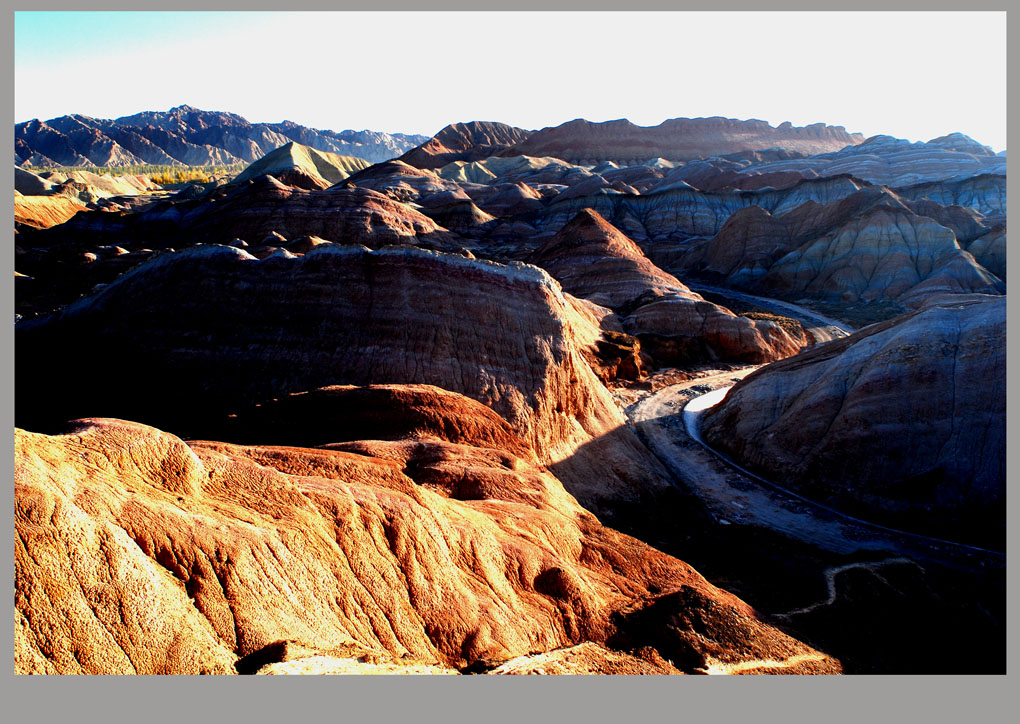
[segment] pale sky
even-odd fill
[[[631,13],[529,12],[62,13],[18,12],[15,18],[15,121],[74,113],[108,118],[183,104],[238,113],[253,122],[293,121],[310,127],[432,134],[453,121],[494,120],[533,130],[579,118],[597,121],[626,118],[640,125],[656,125],[667,118],[717,116],[804,125],[820,121],[869,136],[883,133],[918,142],[959,130],[998,151],[1006,148],[1006,12],[840,12],[635,12]]]

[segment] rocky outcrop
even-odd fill
[[[71,170],[66,172],[56,171],[44,172],[39,176],[53,186],[52,193],[65,193],[60,187],[67,184],[80,185],[80,190],[84,191],[94,199],[122,196],[138,195],[161,188],[145,175],[124,174],[116,176],[105,174],[98,174],[83,170]]]
[[[526,184],[518,182],[513,184],[507,183],[499,183],[486,186],[478,186],[465,189],[465,193],[482,209],[493,216],[500,217],[533,213],[542,210],[542,194]]]
[[[464,191],[438,192],[420,200],[419,204],[423,213],[428,216],[441,226],[463,235],[471,235],[486,229],[491,226],[495,218],[478,207]]]
[[[54,192],[56,184],[30,171],[15,166],[14,173],[14,187],[17,192],[23,195],[29,196],[40,195],[47,195]]]
[[[707,413],[703,436],[714,446],[777,483],[862,518],[920,533],[1001,549],[1005,539],[1005,298],[955,295],[931,302],[917,312],[878,324],[757,371],[735,386],[720,405]]]
[[[526,156],[515,156],[509,157],[491,156],[475,161],[455,161],[436,169],[436,173],[446,179],[465,183],[488,184],[498,182],[511,183],[518,178],[548,178],[545,173],[561,174],[571,169],[580,168],[559,159],[548,157],[539,158]],[[586,168],[582,172],[589,173]]]
[[[689,566],[602,525],[568,496],[549,473],[503,450],[433,438],[343,443],[317,449],[190,442],[150,427],[119,420],[86,419],[53,436],[16,430],[15,517],[15,670],[19,673],[157,674],[248,673],[291,658],[294,651],[368,663],[380,660],[422,667],[489,667],[516,657],[594,642],[588,666],[621,661],[608,647],[648,634],[647,607],[674,610],[672,625],[660,625],[659,647],[680,669],[692,673],[716,666],[770,658],[790,671],[840,671],[839,663],[761,622],[747,604],[708,583]],[[480,404],[459,397],[445,422],[456,427],[488,412]],[[643,657],[664,667],[663,655],[653,648]]]
[[[84,171],[72,171],[68,173],[46,172],[40,175],[15,166],[15,183],[14,218],[16,228],[44,229],[61,224],[100,199],[108,199],[114,196],[142,194],[159,187],[146,176],[131,175],[117,176],[100,175]]]
[[[481,121],[449,124],[433,137],[417,147],[406,152],[399,160],[416,167],[426,169],[436,169],[456,161],[472,162],[495,155],[527,137],[528,131],[501,123]]]
[[[463,193],[459,185],[440,177],[432,171],[415,167],[400,160],[393,160],[383,163],[377,164],[356,173],[347,179],[346,186],[371,189],[384,194],[395,200],[406,203],[414,203],[435,194]]]
[[[782,359],[796,354],[810,342],[802,327],[792,320],[784,328],[778,321],[737,316],[724,307],[702,300],[693,300],[678,296],[667,296],[639,307],[623,320],[624,329],[641,340],[643,349],[662,366],[683,366],[698,362],[723,360],[758,364]]]
[[[641,346],[658,364],[683,365],[710,359],[726,359],[755,362],[771,361],[794,354],[808,342],[804,333],[790,333],[772,322],[748,320],[705,300],[649,261],[638,246],[594,211],[584,210],[539,249],[529,260],[550,272],[570,293],[611,309],[621,316],[623,331],[641,340]]]
[[[85,209],[86,205],[78,199],[62,195],[38,196],[28,196],[17,194],[14,199],[14,220],[16,228],[23,225],[33,228],[43,229],[64,223],[80,211]]]
[[[369,163],[363,159],[324,152],[293,142],[291,142],[272,151],[247,167],[231,181],[235,183],[240,183],[265,174],[271,175],[283,183],[310,190],[327,188],[347,178],[353,173],[368,167]]]
[[[311,129],[288,121],[276,124],[254,124],[235,114],[200,110],[183,104],[166,112],[148,111],[113,119],[97,119],[79,115],[64,116],[44,122],[37,119],[15,125],[15,163],[39,166],[117,166],[141,164],[176,165],[208,165],[253,162],[275,149],[293,141],[323,152],[352,156],[374,162],[391,159],[426,139],[422,136],[346,130],[341,132]]]
[[[816,124],[801,128],[784,123],[775,128],[761,120],[741,120],[714,117],[710,118],[679,118],[667,120],[655,127],[638,126],[624,119],[599,123],[577,119],[561,125],[536,131],[499,155],[551,156],[573,163],[593,165],[602,161],[611,161],[619,165],[636,165],[658,156],[670,161],[684,161],[739,152],[778,147],[803,154],[814,154],[837,150],[864,140],[860,134],[849,134],[842,128]]]
[[[655,298],[671,294],[685,296],[692,300],[700,299],[674,277],[655,266],[635,243],[591,209],[585,209],[580,212],[533,254],[529,261],[545,269],[557,279],[569,293],[615,310],[633,307],[638,298],[644,296]]]

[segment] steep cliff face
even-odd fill
[[[785,123],[775,128],[763,121],[715,118],[682,118],[670,119],[655,127],[638,126],[624,119],[599,123],[577,119],[561,125],[536,131],[500,155],[552,156],[574,163],[594,164],[604,160],[623,165],[635,165],[656,157],[673,161],[698,159],[738,152],[778,147],[805,154],[833,151],[864,140],[860,134],[848,134],[844,128],[815,124],[802,128]]]
[[[119,420],[87,419],[54,436],[16,431],[15,668],[18,673],[179,674],[245,672],[280,660],[285,649],[295,647],[341,659],[453,667],[508,659],[581,643],[627,636],[633,615],[654,602],[689,618],[687,626],[661,627],[660,647],[685,670],[766,658],[783,663],[788,671],[840,671],[838,663],[759,621],[750,606],[711,585],[686,564],[605,527],[578,506],[549,473],[503,450],[489,448],[469,434],[456,444],[434,437],[335,444],[321,449],[241,446],[215,442],[185,442],[157,429]],[[453,405],[444,424],[468,428],[491,412],[474,401],[444,393]],[[599,646],[607,662],[620,657]]]
[[[921,310],[871,327],[758,371],[734,387],[720,405],[706,414],[704,436],[715,446],[781,484],[864,518],[951,539],[1001,547],[1004,541],[1005,459],[1005,297],[955,295],[932,301]]]

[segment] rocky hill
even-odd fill
[[[267,154],[247,167],[242,172],[232,179],[232,183],[240,183],[265,175],[271,175],[285,184],[311,190],[327,188],[370,166],[369,162],[359,158],[320,151],[292,141]]]
[[[772,361],[795,353],[808,342],[802,332],[793,336],[775,323],[738,317],[724,307],[708,302],[648,260],[637,245],[592,210],[583,210],[531,256],[531,261],[549,271],[570,293],[609,308],[618,313],[623,330],[641,340],[641,347],[661,364],[689,364],[709,359],[726,359],[755,362]]]
[[[909,315],[868,327],[852,335],[764,368],[735,386],[719,406],[708,412],[703,434],[713,445],[766,476],[809,497],[862,517],[916,532],[1003,549],[1005,541],[1005,343],[1006,300],[1002,297],[948,295]]]
[[[528,136],[528,131],[501,123],[493,122],[475,121],[467,123],[459,123],[448,125],[432,138],[401,156],[401,161],[420,168],[434,169],[456,161],[470,162],[497,155]]]
[[[1005,557],[998,553],[1004,536],[1006,179],[998,156],[958,133],[922,144],[848,134],[841,128],[713,119],[673,119],[653,128],[579,121],[533,132],[494,122],[453,123],[431,139],[317,130],[182,107],[109,121],[76,116],[18,125],[15,160],[88,164],[248,162],[238,178],[183,168],[155,178],[15,169],[15,669],[20,673],[502,674],[891,673],[1000,673],[1005,670]],[[746,474],[699,445],[681,413],[689,401],[736,382],[728,397],[704,416],[704,436],[720,451],[828,510]],[[929,542],[892,528],[959,542]]]
[[[78,301],[58,316],[19,326],[19,366],[39,385],[60,366],[54,352],[74,340],[95,350],[79,372],[89,378],[114,365],[120,372],[106,383],[87,386],[49,384],[46,405],[23,404],[18,409],[19,422],[32,430],[91,413],[149,423],[165,429],[216,438],[226,415],[282,395],[338,384],[430,383],[484,402],[501,415],[545,463],[558,464],[558,475],[583,504],[599,510],[669,489],[662,468],[625,426],[621,413],[586,361],[600,333],[586,310],[541,269],[521,264],[504,265],[407,247],[385,247],[373,253],[363,246],[322,244],[300,257],[279,252],[260,261],[241,249],[213,245],[162,255],[123,275],[98,294]],[[133,390],[155,375],[164,380],[157,395],[139,397]]]
[[[679,261],[688,271],[725,278],[728,284],[776,296],[829,298],[850,302],[881,299],[903,303],[941,291],[995,293],[1003,290],[1002,284],[969,253],[962,248],[952,227],[957,225],[965,239],[991,230],[980,214],[963,214],[955,219],[951,212],[934,210],[920,204],[917,210],[937,214],[948,226],[914,211],[910,202],[883,187],[867,187],[829,204],[805,203],[784,213],[770,213],[756,204],[735,212],[712,239],[691,244]],[[989,237],[987,254],[981,246],[974,249],[994,260],[993,241]]]
[[[290,667],[322,666],[323,656],[352,673],[485,669],[514,658],[589,642],[589,666],[631,659],[658,673],[705,672],[710,668],[774,666],[787,673],[838,673],[839,663],[762,622],[747,604],[708,583],[687,565],[603,526],[577,504],[548,472],[470,433],[456,443],[434,436],[334,444],[316,449],[184,441],[157,429],[119,420],[87,419],[54,436],[16,431],[15,670],[23,674],[206,674],[249,673],[298,658]],[[444,392],[444,408],[432,408],[448,429],[500,429],[501,421],[479,403]],[[648,610],[659,615],[657,647],[631,654],[648,634]]]

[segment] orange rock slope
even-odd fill
[[[622,652],[652,647],[656,655],[643,657],[690,673],[769,664],[792,671],[839,672],[839,663],[762,623],[748,605],[709,584],[689,566],[602,525],[574,501],[547,470],[535,464],[523,439],[514,442],[522,457],[488,445],[510,434],[506,425],[478,402],[432,388],[415,386],[365,392],[394,406],[389,419],[403,406],[431,407],[432,424],[397,431],[395,440],[334,443],[316,449],[190,442],[141,424],[105,419],[82,419],[55,436],[16,430],[15,666],[18,673],[234,673],[283,661],[288,647],[297,647],[313,660],[378,661],[484,670],[504,661],[590,641]],[[606,653],[606,667],[623,657]],[[452,430],[452,443],[434,432]],[[362,411],[365,398],[347,400]]]
[[[737,316],[725,308],[707,301],[689,289],[676,278],[655,266],[635,243],[591,209],[583,209],[554,236],[532,255],[530,260],[550,272],[571,293],[612,309],[620,315],[623,330],[638,337],[659,363],[686,364],[711,359],[757,362],[775,361],[796,353],[808,343],[805,334],[786,331],[776,323]]]

